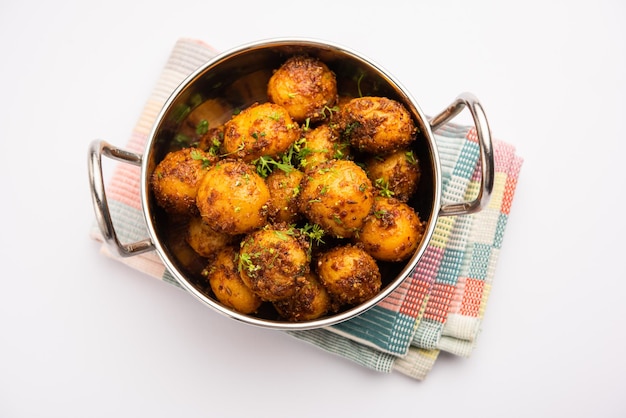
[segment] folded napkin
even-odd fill
[[[368,311],[352,319],[327,328],[303,331],[289,331],[290,335],[369,368],[383,372],[397,371],[416,379],[425,379],[441,350],[461,356],[469,356],[476,342],[488,297],[522,161],[511,145],[501,141],[494,141],[495,167],[495,186],[489,206],[477,214],[439,218],[432,239],[414,271],[390,296]],[[479,150],[475,128],[448,124],[434,133],[442,164],[443,203],[470,200],[478,191],[480,181]],[[217,53],[204,42],[182,38],[175,45],[125,149],[142,154],[149,132],[159,112],[172,91],[193,71]],[[148,237],[140,200],[140,168],[129,164],[116,164],[107,188],[107,196],[112,219],[121,242],[134,242]],[[122,259],[103,245],[101,252],[136,269],[180,287],[173,275],[167,270],[154,251]],[[102,240],[100,232],[95,225],[91,234],[94,239]]]

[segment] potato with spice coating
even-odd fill
[[[300,128],[292,119],[287,111],[281,106],[267,102],[260,104],[255,104],[243,110],[224,124],[223,141],[223,151],[229,156],[243,159],[245,161],[250,162],[262,156],[268,156],[275,157],[284,152],[300,137]]]
[[[193,147],[170,152],[163,158],[155,168],[150,179],[150,185],[157,205],[170,214],[190,216],[198,213],[196,205],[196,197],[199,185],[211,165],[215,163],[217,159],[201,150]]]
[[[350,155],[350,150],[349,143],[341,140],[340,136],[336,129],[332,128],[329,124],[322,124],[314,128],[304,131],[305,147],[306,152],[301,163],[304,169],[307,170],[314,168],[320,163],[334,159],[348,159]]]
[[[206,173],[199,185],[196,198],[197,207],[203,219],[210,227],[219,232],[234,235],[248,233],[267,224],[267,205],[270,198],[270,194],[264,179],[260,177],[252,166],[240,160],[222,160],[209,169]]]
[[[355,241],[361,244],[365,250],[377,260],[393,262],[402,261],[412,256],[421,241],[424,231],[424,226],[417,213],[407,204],[393,198],[377,197],[374,204],[373,213],[366,218],[362,229]]]
[[[260,229],[249,234],[242,240],[239,253],[238,264],[242,280],[256,294],[265,301],[274,302],[291,297],[306,283],[305,276],[310,271],[309,258],[304,243],[289,232],[290,230],[281,226]]]
[[[218,300],[223,304],[243,314],[249,314],[255,312],[261,305],[263,301],[247,287],[241,278],[238,269],[237,264],[235,260],[238,255],[238,249],[232,246],[226,246],[219,250],[212,259],[202,274],[208,281],[213,292]]]
[[[268,212],[270,220],[276,223],[283,222],[289,224],[295,223],[300,217],[297,198],[300,191],[300,184],[304,174],[301,170],[294,169],[288,172],[280,169],[276,169],[266,178],[266,182],[269,189],[271,198],[268,204]]]
[[[406,203],[412,195],[416,192],[421,175],[419,162],[415,157],[413,152],[408,149],[401,149],[390,154],[379,156],[370,157],[365,163],[365,169],[374,186],[380,189],[390,197],[393,197]]]
[[[294,120],[301,123],[308,119],[312,121],[318,121],[326,117],[325,113],[326,109],[333,106],[337,100],[337,83],[335,75],[323,62],[316,58],[308,56],[297,55],[291,57],[274,72],[268,83],[267,94],[270,101],[286,108]]]
[[[355,235],[360,229],[373,204],[373,185],[362,168],[352,161],[344,160],[331,160],[320,164],[314,169],[306,172],[300,187],[299,205],[300,209],[310,221],[319,225],[327,232],[337,237],[344,238],[349,238]]]
[[[336,307],[347,305],[355,305],[369,300],[379,292],[382,285],[381,274],[375,260],[361,246],[348,244],[349,245],[338,246],[324,252],[318,257],[316,269],[321,282],[329,293]]]
[[[212,228],[199,216],[195,216],[190,219],[188,224],[187,231],[185,238],[187,242],[193,250],[201,256],[206,258],[210,257],[219,250],[234,241],[235,237],[232,235],[217,231]]]
[[[350,141],[351,145],[357,150],[377,155],[390,153],[399,149],[407,147],[415,138],[417,130],[409,112],[400,102],[384,97],[367,97],[354,98],[342,106],[339,117],[339,125],[343,136]]]
[[[320,282],[315,274],[310,273],[305,276],[306,282],[292,297],[280,301],[274,302],[274,306],[280,316],[292,322],[297,322],[313,320],[321,317],[331,310],[331,301],[330,296],[326,289]]]

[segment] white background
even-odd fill
[[[624,354],[626,307],[624,196],[626,189],[624,119],[626,112],[626,5],[619,1],[429,2],[413,1],[225,1],[43,1],[3,0],[0,4],[0,226],[2,285],[0,292],[0,417],[161,417],[228,416],[283,417],[330,416],[597,417],[626,416],[626,358]],[[281,333],[249,327],[218,315],[183,292],[100,255],[98,245],[87,237],[94,218],[87,178],[87,147],[92,139],[101,138],[123,147],[176,40],[181,37],[199,38],[222,50],[273,36],[307,36],[342,43],[374,59],[402,81],[429,115],[440,111],[461,91],[470,90],[482,100],[495,136],[514,144],[525,159],[478,346],[470,359],[441,355],[427,379],[421,383],[398,374],[378,374]]]

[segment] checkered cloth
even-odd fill
[[[475,215],[440,217],[429,245],[413,272],[390,296],[368,311],[352,319],[327,328],[303,331],[289,331],[290,335],[369,368],[382,372],[397,371],[419,380],[426,378],[441,350],[465,357],[469,356],[476,342],[489,294],[522,161],[515,153],[514,147],[504,142],[494,141],[495,167],[495,184],[489,206]],[[444,203],[470,200],[477,194],[480,182],[479,149],[475,128],[447,124],[434,133],[442,164],[442,199]],[[171,92],[192,72],[217,53],[201,41],[182,39],[176,43],[125,149],[142,155],[150,129]],[[133,242],[148,237],[140,200],[140,168],[129,164],[116,164],[106,195],[118,238],[123,242]],[[136,269],[180,287],[173,275],[167,270],[154,251],[126,258],[120,258],[103,245],[102,252]],[[102,240],[100,231],[94,226],[91,237]]]

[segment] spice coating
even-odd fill
[[[330,124],[326,123],[304,132],[304,136],[307,151],[303,165],[309,170],[314,168],[319,164],[323,162],[335,159],[348,159],[350,155],[349,143],[341,140],[341,136],[336,128]]]
[[[235,260],[238,254],[237,249],[232,246],[226,246],[219,250],[211,260],[208,266],[203,272],[209,282],[211,288],[216,297],[221,303],[242,313],[247,314],[255,312],[261,305],[263,301],[255,294],[251,290],[243,281],[240,276]]]
[[[310,221],[319,224],[324,230],[337,237],[344,238],[349,238],[358,233],[373,204],[373,188],[371,182],[362,168],[352,161],[344,160],[332,160],[319,164],[313,170],[307,171],[301,185],[301,190],[299,198],[301,210]]]
[[[366,218],[362,229],[356,241],[362,244],[364,249],[377,260],[396,262],[407,259],[414,253],[422,238],[424,231],[424,226],[416,212],[407,204],[392,198],[377,197],[374,204],[373,213]]]
[[[310,273],[305,276],[306,283],[290,298],[274,302],[274,306],[281,316],[290,321],[295,322],[306,321],[316,319],[328,313],[331,308],[331,299],[327,290],[320,282],[315,274]]]
[[[217,231],[212,228],[199,216],[190,218],[187,229],[186,240],[193,250],[200,255],[206,258],[210,257],[223,247],[233,242],[235,237],[229,234]]]
[[[174,215],[190,215],[197,214],[196,197],[199,185],[207,171],[208,166],[217,160],[203,151],[193,148],[186,148],[166,154],[163,160],[157,165],[150,179],[150,184],[157,204],[167,212]]]
[[[223,139],[223,146],[226,154],[240,158],[245,161],[250,162],[262,156],[276,156],[283,152],[300,137],[300,131],[298,125],[293,122],[289,114],[283,107],[270,103],[263,103],[250,106],[231,118],[224,126]]]
[[[415,138],[416,128],[411,116],[404,106],[398,102],[384,97],[359,97],[351,100],[341,108],[340,121],[342,132],[357,150],[375,154],[386,154],[408,146]]]
[[[320,60],[312,57],[296,55],[290,58],[279,68],[275,71],[268,83],[267,93],[269,101],[283,106],[296,121],[303,122],[307,119],[311,121],[317,121],[324,118],[324,109],[333,106],[337,99],[337,83],[334,73]]]
[[[387,197],[393,197],[406,203],[412,195],[416,192],[421,175],[419,162],[410,150],[406,149],[402,149],[387,155],[370,157],[365,164],[367,174],[377,188],[382,189],[387,195]]]
[[[247,233],[265,225],[267,221],[267,204],[270,198],[270,193],[264,180],[246,163],[240,160],[223,160],[207,171],[198,188],[197,197],[197,205],[201,216],[208,225],[215,230],[233,235]]]
[[[301,214],[298,209],[298,196],[300,192],[300,186],[304,173],[299,170],[295,169],[288,172],[281,170],[275,170],[265,179],[270,192],[271,197],[268,206],[268,210],[269,216],[272,222],[277,223],[283,222],[289,224],[295,223],[299,219]]]
[[[239,253],[238,264],[241,278],[252,291],[264,300],[274,302],[293,296],[299,288],[305,284],[304,276],[309,272],[309,258],[303,244],[286,229],[270,227],[258,230],[246,236],[242,242]]]
[[[379,291],[381,286],[381,275],[376,261],[360,246],[347,244],[349,245],[335,247],[321,254],[317,262],[317,272],[321,281],[328,291],[336,306],[357,304],[365,301],[376,295]]]

